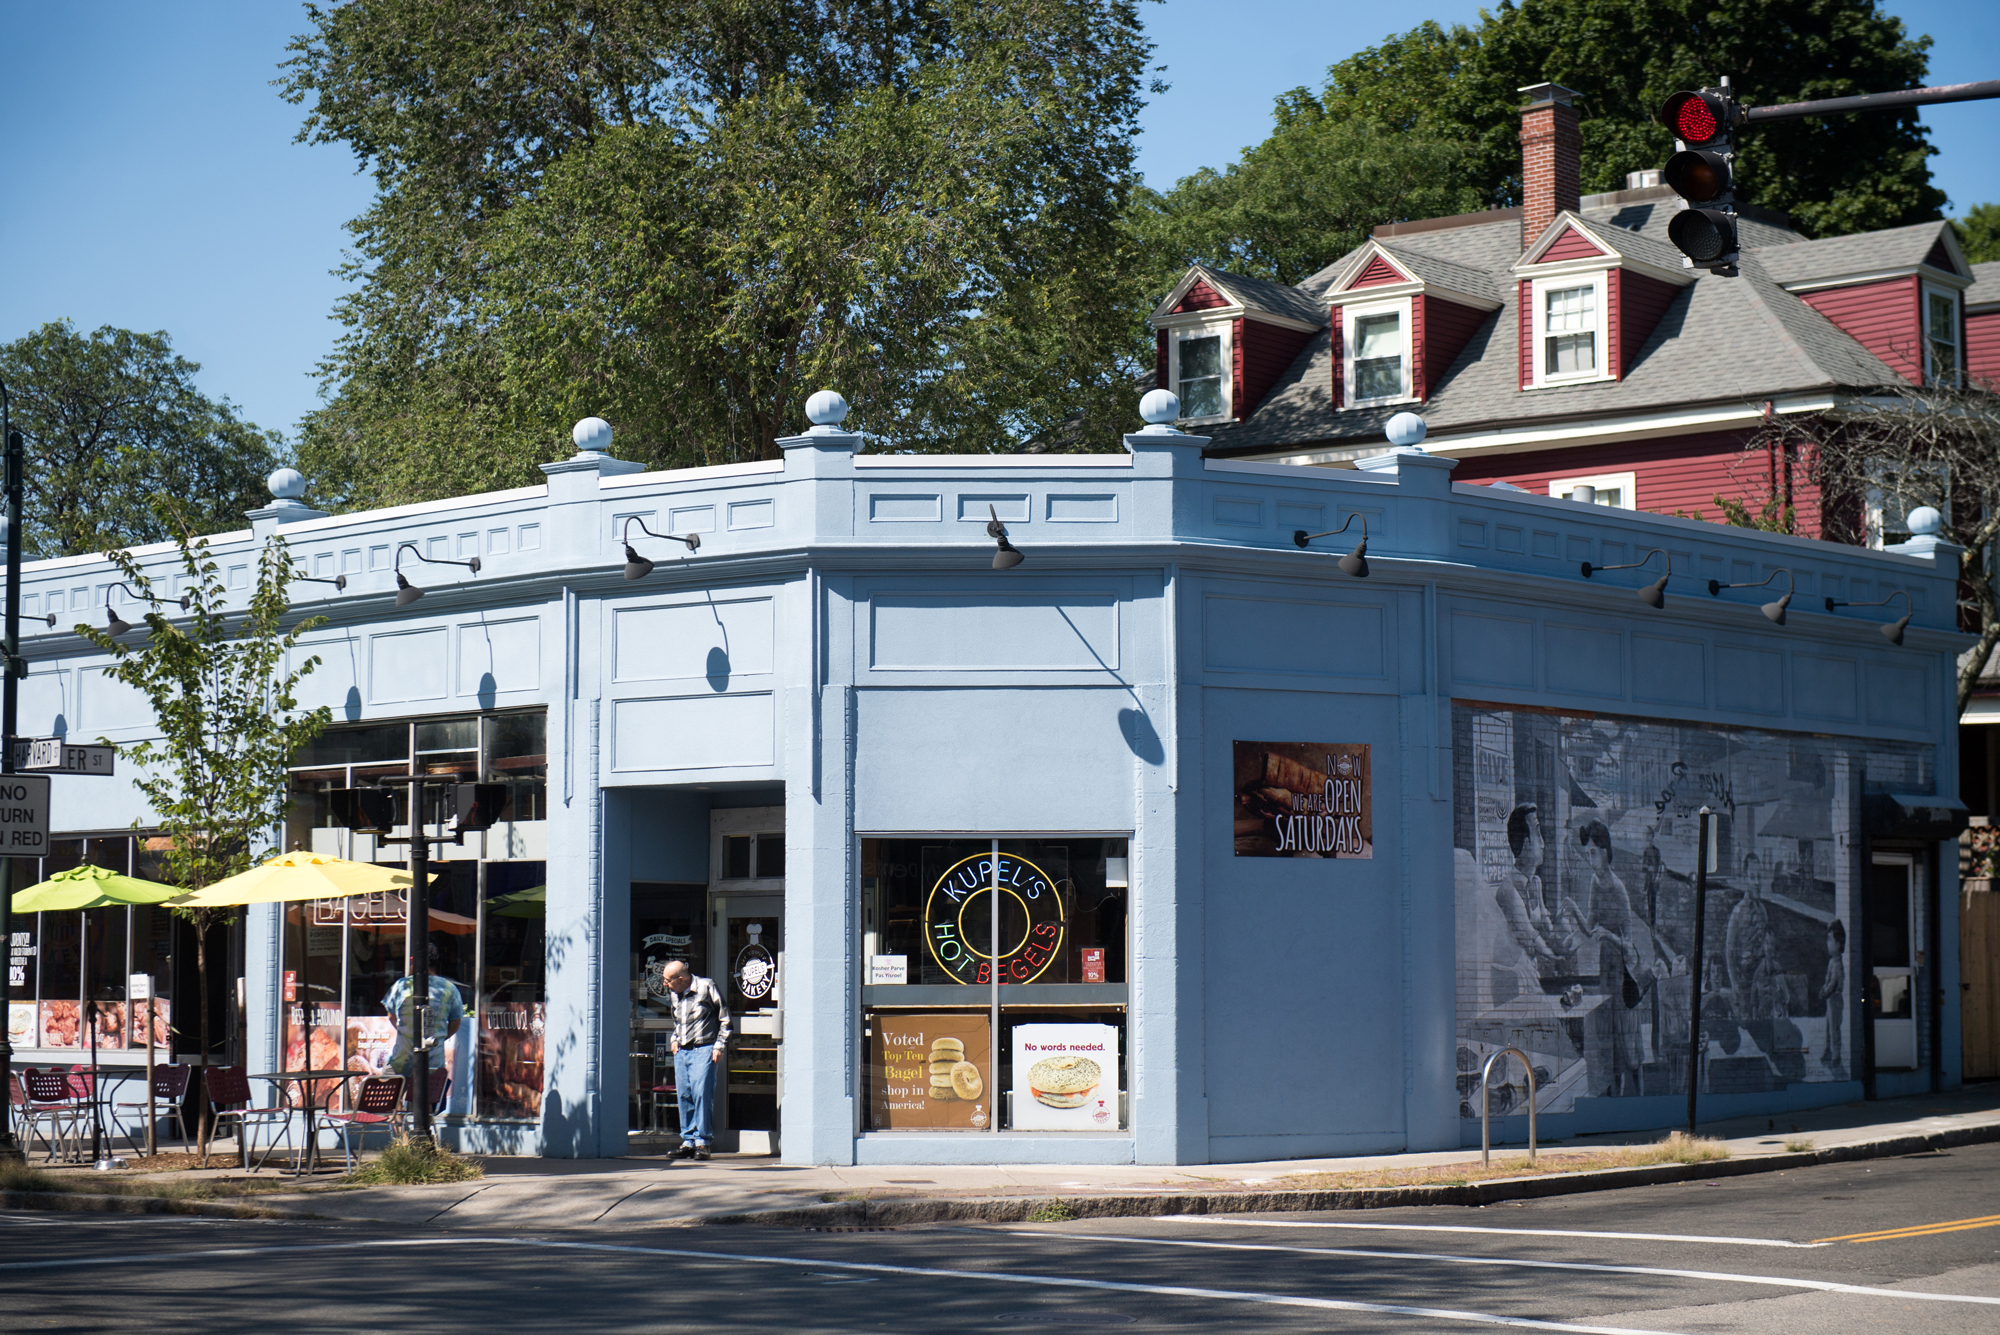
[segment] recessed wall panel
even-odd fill
[[[1699,641],[1670,637],[1634,634],[1633,639],[1632,670],[1633,699],[1650,703],[1699,706],[1706,703],[1706,680],[1705,645]]]
[[[540,686],[540,622],[536,617],[501,621],[462,624],[459,628],[458,694],[465,695],[532,690]]]
[[[1508,686],[1532,689],[1535,685],[1533,623],[1523,619],[1499,618],[1459,612],[1452,615],[1451,656],[1452,676],[1455,684]]]
[[[774,602],[766,597],[646,607],[616,609],[613,623],[614,680],[622,681],[706,678],[721,681],[714,689],[726,689],[731,679],[747,674],[766,674],[772,670]]]
[[[1212,594],[1204,600],[1204,663],[1209,670],[1380,678],[1386,674],[1385,613],[1381,606]]]
[[[1838,658],[1794,652],[1792,659],[1793,712],[1800,717],[1852,722],[1858,715],[1858,664],[1851,658]]]
[[[1784,707],[1784,666],[1782,656],[1777,652],[1719,645],[1715,651],[1715,704],[1720,709],[1771,715],[1782,714]]]
[[[893,593],[876,595],[870,602],[870,667],[876,670],[1085,670],[1113,670],[1119,666],[1119,603],[1113,593],[1031,593],[1012,595],[969,593]]]
[[[771,693],[723,694],[615,701],[612,705],[613,738],[612,769],[620,772],[769,767],[774,761],[774,711]]]
[[[1547,685],[1551,691],[1623,699],[1622,638],[1619,632],[1567,625],[1550,625],[1545,628]]]
[[[448,639],[443,627],[378,634],[370,636],[369,698],[372,703],[397,703],[439,699],[446,696]]]

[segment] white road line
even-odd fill
[[[1667,1277],[1802,1289],[1858,1295],[2000,1306],[2000,1297],[1946,1294],[1797,1278],[1642,1266],[1358,1249],[1296,1247],[1275,1244],[1229,1243],[1197,1240],[1016,1229],[998,1230],[1019,1236],[1090,1240],[1231,1251],[1283,1253],[1355,1258],[1439,1262],[1459,1265],[1523,1268]]]
[[[1483,1234],[1560,1238],[1589,1238],[1809,1249],[1830,1245],[1824,1243],[1724,1236],[1685,1235],[1631,1232],[1502,1228],[1498,1227],[1280,1220],[1217,1215],[1169,1215],[1157,1217],[1164,1221],[1264,1228],[1306,1228],[1373,1231],[1406,1231]]]
[[[684,1260],[788,1266],[806,1270],[887,1274],[1201,1299],[1309,1309],[1446,1320],[1579,1335],[1673,1335],[1666,1332],[1550,1321],[1465,1310],[1354,1301],[1262,1292],[1146,1284],[994,1271],[971,1271],[730,1252],[539,1239],[447,1237],[211,1249],[8,1263],[0,1263],[0,1272],[102,1265],[113,1260],[122,1267],[153,1261],[180,1263],[203,1258],[233,1258],[378,1248],[465,1246],[525,1247],[671,1258]]]

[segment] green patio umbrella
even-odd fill
[[[12,899],[12,912],[16,914],[71,911],[122,905],[159,903],[183,893],[179,888],[141,880],[99,867],[86,865],[69,869],[15,893]]]
[[[546,885],[524,889],[494,898],[487,902],[488,916],[502,916],[516,918],[540,918],[546,915]]]

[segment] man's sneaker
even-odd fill
[[[696,1157],[701,1151],[691,1144],[684,1142],[673,1151],[671,1157],[675,1159],[687,1159]]]
[[[705,1144],[694,1146],[693,1153],[693,1158],[697,1160],[709,1160],[711,1156],[709,1148]]]

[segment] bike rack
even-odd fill
[[[1490,1078],[1495,1063],[1501,1063],[1509,1053],[1520,1059],[1527,1080],[1529,1129],[1528,1153],[1529,1161],[1533,1163],[1536,1157],[1536,1085],[1533,1067],[1526,1053],[1517,1048],[1509,1046],[1495,1051],[1484,1064],[1481,1075],[1482,1166],[1490,1166]]]

